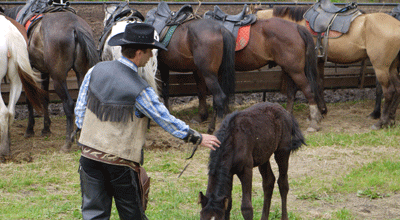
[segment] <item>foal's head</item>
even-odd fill
[[[221,220],[225,219],[225,213],[228,207],[229,202],[229,198],[225,196],[217,198],[212,198],[215,196],[212,196],[209,198],[205,196],[201,191],[199,194],[199,203],[201,204],[202,208],[201,212],[200,213],[200,220]]]

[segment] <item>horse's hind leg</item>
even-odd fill
[[[262,183],[264,195],[264,201],[262,215],[261,219],[263,220],[267,220],[269,216],[270,209],[273,192],[275,181],[275,177],[271,168],[270,162],[269,161],[259,166],[258,168],[262,176]]]
[[[66,117],[67,124],[66,125],[66,140],[64,146],[62,146],[61,151],[66,152],[68,152],[71,147],[72,143],[72,134],[74,126],[73,119],[74,121],[74,104],[75,104],[68,91],[67,85],[65,81],[55,81],[54,79],[54,87],[56,92],[63,102],[63,106]]]
[[[288,219],[287,208],[287,197],[289,190],[288,175],[287,175],[289,163],[289,160],[290,152],[285,150],[279,150],[281,151],[277,151],[274,153],[276,162],[277,162],[279,169],[279,173],[278,184],[281,197],[282,215],[281,219],[286,220]]]

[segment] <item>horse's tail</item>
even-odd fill
[[[99,56],[95,43],[92,33],[90,32],[84,27],[80,25],[77,25],[75,29],[76,35],[77,40],[83,49],[85,55],[89,62],[89,67],[93,67],[95,64],[99,62]]]
[[[306,45],[306,58],[304,71],[306,76],[310,83],[312,91],[314,95],[314,98],[316,102],[320,106],[319,102],[320,103],[324,103],[323,90],[318,83],[318,77],[319,77],[317,69],[317,55],[315,50],[315,46],[312,35],[309,32],[306,28],[300,25],[296,25],[299,33]],[[326,113],[326,109],[324,109],[323,113]],[[325,106],[322,107],[325,108]]]
[[[290,149],[291,152],[298,150],[302,145],[306,145],[305,140],[305,139],[302,133],[299,125],[296,119],[293,115],[289,113],[290,117],[291,124],[292,129],[291,133],[292,139]]]
[[[42,102],[47,95],[46,91],[41,89],[37,82],[40,81],[40,76],[34,72],[30,64],[29,56],[27,48],[26,42],[23,36],[16,27],[13,28],[16,30],[9,31],[10,37],[8,43],[8,48],[11,56],[9,62],[15,63],[17,71],[27,98],[35,109],[39,112],[43,112],[43,107]]]
[[[219,69],[219,75],[221,78],[221,86],[223,91],[228,98],[227,101],[231,95],[235,93],[235,43],[236,45],[235,39],[232,33],[229,32],[226,28],[222,27],[221,26],[221,30],[223,38],[223,59]],[[228,104],[230,102],[226,101],[228,102],[224,104]]]

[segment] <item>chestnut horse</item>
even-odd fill
[[[229,114],[223,121],[220,128],[215,134],[221,142],[220,148],[210,153],[208,180],[207,190],[205,196],[201,191],[198,198],[202,208],[200,214],[200,220],[216,220],[229,219],[232,206],[232,194],[233,176],[237,174],[242,186],[242,201],[241,208],[244,220],[253,220],[252,193],[252,186],[253,168],[258,167],[262,177],[262,183],[264,195],[264,202],[261,219],[266,220],[268,219],[275,180],[275,177],[271,168],[270,159],[273,153],[279,168],[279,173],[278,184],[281,197],[282,207],[282,219],[288,219],[287,210],[287,197],[289,189],[288,177],[289,159],[290,154],[306,143],[297,122],[293,115],[288,112],[280,105],[267,102],[263,102],[254,105],[242,111]]]
[[[277,65],[281,67],[283,72],[287,77],[288,84],[287,88],[288,100],[286,109],[293,114],[293,107],[295,95],[298,88],[302,91],[308,101],[310,109],[310,124],[307,131],[314,132],[320,130],[319,123],[323,115],[327,113],[327,108],[324,100],[323,87],[323,83],[318,74],[316,60],[315,45],[312,37],[306,28],[279,18],[267,19],[259,19],[250,26],[250,38],[247,46],[235,53],[235,70],[240,71],[247,71],[256,70],[266,65],[273,66]]]
[[[15,106],[19,98],[23,87],[27,98],[32,103],[36,110],[43,111],[41,100],[45,95],[44,91],[40,89],[36,82],[39,80],[39,76],[32,70],[29,60],[27,45],[27,37],[26,32],[22,25],[18,23],[14,20],[0,13],[0,26],[2,31],[0,34],[0,81],[6,77],[9,79],[9,92],[8,105],[6,106],[2,97],[0,95],[0,129],[1,133],[0,154],[0,159],[3,160],[5,156],[9,156],[11,152],[10,147],[10,135],[9,130],[14,120],[15,112]]]
[[[328,40],[327,60],[334,63],[343,64],[348,64],[358,62],[369,58],[374,69],[377,79],[381,86],[385,100],[379,121],[372,125],[370,129],[380,129],[395,124],[395,115],[400,99],[400,82],[397,69],[399,65],[400,37],[400,22],[390,15],[383,13],[372,13],[370,14],[364,14],[360,15],[353,20],[350,26],[349,31],[338,38],[332,38]],[[308,7],[275,7],[271,9],[257,11],[257,17],[264,19],[275,17],[279,17],[296,23],[305,26],[306,22],[303,16]],[[320,74],[323,73],[324,63],[319,63]]]
[[[99,61],[92,30],[88,23],[74,13],[69,11],[60,11],[62,12],[45,13],[43,16],[28,32],[29,42],[28,48],[31,65],[36,69],[41,72],[42,84],[42,88],[48,92],[49,86],[50,77],[53,81],[55,91],[63,103],[67,121],[66,126],[66,140],[65,145],[60,149],[63,151],[69,151],[74,137],[73,133],[74,127],[74,101],[69,93],[67,86],[67,77],[68,73],[71,69],[75,72],[79,87],[87,71]],[[44,127],[42,131],[42,135],[48,135],[51,133],[50,128],[51,121],[49,117],[48,106],[49,99],[47,97],[44,102]],[[34,119],[33,110],[28,102],[29,116],[28,126],[25,134],[28,138],[34,134],[33,128],[35,123]],[[19,11],[24,6],[19,6],[5,10],[5,14],[15,19]]]

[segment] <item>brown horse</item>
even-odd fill
[[[287,108],[289,112],[293,113],[293,107],[295,94],[298,88],[303,92],[310,106],[310,114],[311,122],[308,131],[311,132],[319,130],[319,123],[322,118],[322,115],[327,113],[327,109],[323,94],[323,80],[319,78],[317,70],[315,47],[311,34],[303,27],[279,18],[267,19],[269,20],[260,19],[251,25],[250,32],[250,38],[247,46],[235,53],[235,70],[242,71],[249,71],[258,69],[266,65],[274,66],[277,65],[281,67],[283,72],[287,77],[288,82],[287,91],[288,95]]]
[[[87,23],[87,22],[72,12],[66,11],[61,12],[47,13],[28,31],[29,43],[28,48],[31,65],[36,69],[41,72],[42,86],[44,90],[48,91],[50,78],[53,80],[55,91],[62,101],[67,120],[66,129],[66,142],[62,149],[64,151],[69,151],[73,140],[74,121],[74,102],[68,91],[67,84],[67,77],[68,73],[71,69],[75,71],[78,83],[80,85],[86,72],[99,60],[91,27]],[[49,117],[48,106],[48,97],[44,99],[44,127],[42,131],[42,135],[49,135],[51,121]],[[33,110],[28,102],[29,116],[29,121],[25,136],[29,137],[34,134],[33,128],[35,123],[34,119]],[[15,19],[19,10],[21,10],[22,6],[12,8],[4,10],[7,15]]]
[[[228,108],[229,96],[235,93],[235,72],[234,68],[235,42],[233,35],[220,24],[213,20],[195,19],[179,25],[176,29],[167,47],[168,51],[159,51],[158,58],[158,68],[161,74],[163,99],[168,107],[169,79],[169,71],[184,72],[193,72],[197,87],[199,100],[199,111],[200,121],[205,121],[208,117],[208,113],[206,101],[206,96],[209,90],[213,96],[213,102],[214,112],[221,118]],[[215,116],[210,124],[208,133],[211,133],[215,127]]]
[[[32,69],[29,60],[27,45],[27,37],[26,32],[22,25],[18,23],[14,20],[0,13],[0,26],[2,31],[0,35],[0,81],[7,76],[9,83],[9,92],[8,105],[6,106],[2,97],[0,95],[0,129],[1,133],[0,154],[0,160],[2,160],[11,153],[10,146],[10,127],[14,120],[15,112],[15,106],[19,98],[23,87],[27,98],[31,101],[36,110],[43,111],[43,107],[41,104],[41,100],[45,95],[45,93],[37,84],[38,77]]]
[[[395,115],[397,107],[400,101],[400,82],[397,69],[399,65],[400,37],[400,22],[390,15],[382,13],[372,13],[370,14],[363,14],[355,18],[351,24],[348,32],[337,38],[332,38],[328,40],[327,60],[334,63],[345,64],[358,62],[369,58],[375,71],[377,79],[381,86],[385,100],[379,121],[370,128],[377,129],[390,126],[395,123]],[[275,7],[272,9],[257,11],[257,17],[265,19],[275,17],[279,17],[296,23],[305,26],[306,22],[303,17],[308,7]],[[323,73],[324,63],[320,61],[319,65],[320,74]]]
[[[289,190],[288,175],[289,159],[290,153],[300,148],[305,142],[304,138],[297,122],[293,115],[289,113],[280,105],[266,102],[256,104],[249,108],[239,112],[235,112],[227,116],[223,121],[220,128],[215,134],[221,142],[220,148],[215,151],[211,151],[209,164],[208,183],[206,194],[205,196],[201,191],[199,197],[202,208],[200,215],[200,220],[208,220],[212,219],[216,220],[229,219],[232,206],[232,191],[233,177],[236,173],[242,185],[242,201],[241,208],[244,220],[253,220],[253,209],[251,199],[252,195],[252,185],[253,167],[258,167],[262,177],[262,182],[264,194],[264,203],[261,219],[267,220],[268,219],[275,180],[275,177],[271,168],[270,159],[273,153],[279,168],[279,173],[278,184],[280,192],[282,204],[282,219],[288,219],[287,210],[287,195]]]

